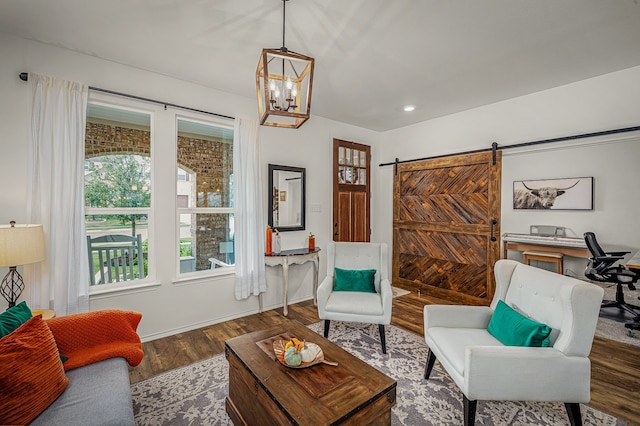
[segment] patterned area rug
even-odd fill
[[[404,289],[392,286],[392,288],[391,286],[393,298],[400,297],[404,295],[409,294],[410,292]]]
[[[624,327],[624,322],[619,322],[612,319],[606,318],[601,315],[599,318],[595,334],[598,336],[638,346],[640,346],[640,332],[628,329]],[[640,291],[629,290],[627,286],[623,286],[624,297],[626,302],[637,306],[640,305],[640,300],[637,299],[640,295]],[[615,285],[606,285],[599,283],[595,283],[604,288],[605,293],[604,300],[615,300],[616,294],[616,289]],[[614,313],[616,308],[606,308]]]
[[[388,355],[381,354],[377,325],[333,322],[329,339],[398,381],[397,402],[392,411],[392,425],[459,425],[463,423],[462,395],[437,361],[429,381],[423,379],[424,365],[427,355],[427,348],[423,337],[393,326],[388,326],[386,335]],[[228,392],[228,364],[223,354],[135,383],[131,387],[137,425],[232,425],[225,411],[224,400]],[[560,425],[569,423],[563,403],[511,402],[480,401],[477,406],[476,425]],[[624,422],[587,406],[581,405],[584,425],[624,425]],[[321,335],[323,322],[319,322],[309,327]]]

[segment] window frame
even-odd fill
[[[157,272],[155,242],[155,218],[156,192],[155,171],[156,167],[155,128],[157,108],[150,108],[142,102],[137,102],[114,95],[109,95],[89,90],[88,104],[149,115],[150,151],[150,165],[151,201],[149,207],[96,208],[84,206],[84,217],[92,215],[139,214],[147,216],[147,261],[148,269],[147,274],[144,278],[89,286],[89,296],[91,296],[123,290],[136,289],[156,284]],[[86,156],[83,155],[83,162],[87,161]],[[83,194],[85,189],[83,182]]]
[[[174,186],[175,212],[175,234],[174,243],[175,253],[174,257],[175,271],[175,278],[174,282],[181,282],[210,277],[233,274],[235,273],[235,264],[230,266],[182,273],[180,271],[180,218],[182,214],[234,214],[234,207],[189,207],[183,208],[177,206],[178,170],[179,166],[178,159],[178,121],[187,121],[195,123],[224,129],[234,131],[234,120],[202,115],[194,113],[175,113],[174,159],[175,163],[174,169],[175,173]],[[233,176],[233,169],[230,175]]]

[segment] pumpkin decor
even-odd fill
[[[299,352],[301,356],[302,362],[306,362],[308,363],[314,361],[318,352],[319,347],[312,343],[308,343],[310,344],[305,344],[303,348]]]
[[[295,347],[291,346],[285,351],[285,353],[283,359],[288,366],[292,366],[296,367],[300,365],[302,362],[302,355],[297,351]]]
[[[288,340],[276,340],[273,344],[274,351],[279,362],[284,365],[291,368],[302,368],[309,367],[316,364],[321,363],[337,366],[337,363],[326,361],[322,350],[318,345],[313,343],[302,341],[296,338]]]

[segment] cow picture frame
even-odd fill
[[[566,178],[535,180],[522,180],[513,182],[513,206],[514,210],[593,210],[594,206],[594,177],[575,177],[573,178]]]

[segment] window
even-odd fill
[[[232,267],[234,263],[233,172],[233,130],[232,123],[218,123],[199,121],[187,118],[178,118],[177,123],[177,170],[176,191],[177,199],[179,270],[181,274]]]
[[[87,233],[90,286],[99,286],[144,279],[149,275],[148,252],[151,211],[151,117],[149,113],[90,103],[87,109],[85,148],[85,221]]]
[[[90,92],[87,114],[85,149],[85,206],[91,294],[175,279],[186,280],[232,272],[235,263],[233,201],[233,120],[212,119],[193,112],[184,113],[157,105],[100,93]]]

